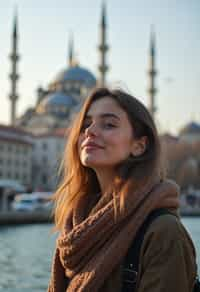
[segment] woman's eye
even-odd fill
[[[103,125],[105,129],[106,127],[107,129],[111,128],[115,128],[116,126],[114,124],[110,123],[106,123]]]
[[[90,125],[90,123],[83,123],[82,128],[81,126],[81,131],[83,131],[89,127]]]

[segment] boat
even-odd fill
[[[181,194],[180,199],[180,214],[183,216],[200,216],[200,190],[191,188],[189,190]]]

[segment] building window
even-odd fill
[[[15,176],[16,177],[14,178],[19,179],[19,175],[16,171]]]
[[[70,90],[71,88],[71,84],[65,83],[64,87],[66,91]]]
[[[80,87],[79,83],[75,82],[74,84],[74,88],[77,89],[79,89],[79,85]]]
[[[47,182],[47,177],[44,173],[42,176],[42,183],[45,185]]]
[[[11,152],[12,150],[12,145],[8,145],[8,152]]]
[[[57,143],[57,151],[61,151],[61,144],[59,143]]]
[[[47,164],[48,160],[49,159],[45,156],[43,156],[42,160],[44,164]]]
[[[25,155],[26,153],[27,155],[27,151],[28,152],[26,147],[25,146],[23,151]]]
[[[44,142],[42,145],[43,150],[47,150],[48,146],[47,148],[47,143]]]
[[[0,160],[0,164],[3,164],[4,161],[1,157]]]

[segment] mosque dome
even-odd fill
[[[180,134],[180,135],[195,134],[200,135],[200,124],[199,124],[195,122],[190,122],[190,123],[185,126],[185,127],[181,129]]]
[[[57,75],[54,81],[54,83],[64,83],[68,81],[80,82],[88,87],[92,87],[96,85],[96,79],[94,75],[91,72],[84,68],[76,64],[76,65],[69,67],[69,68],[62,71]]]
[[[54,93],[50,93],[45,96],[40,103],[37,108],[37,113],[47,113],[59,115],[64,116],[68,115],[71,108],[75,106],[77,103],[77,101],[72,97],[62,92],[52,92]]]

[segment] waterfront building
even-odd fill
[[[8,180],[15,181],[20,183],[29,189],[48,190],[53,190],[58,182],[58,170],[63,154],[65,143],[66,143],[68,130],[65,128],[60,128],[48,133],[37,135],[30,134],[18,128],[10,126],[0,125],[0,180],[4,181]]]
[[[34,189],[43,190],[53,190],[58,182],[58,170],[61,160],[63,156],[64,147],[66,142],[68,130],[65,128],[61,128],[48,133],[43,134],[35,136],[34,137],[33,159],[32,180],[32,185]]]
[[[27,186],[31,185],[32,173],[32,149],[33,145],[32,136],[28,133],[18,128],[10,126],[0,125],[0,179],[11,179],[19,181],[22,184]]]

